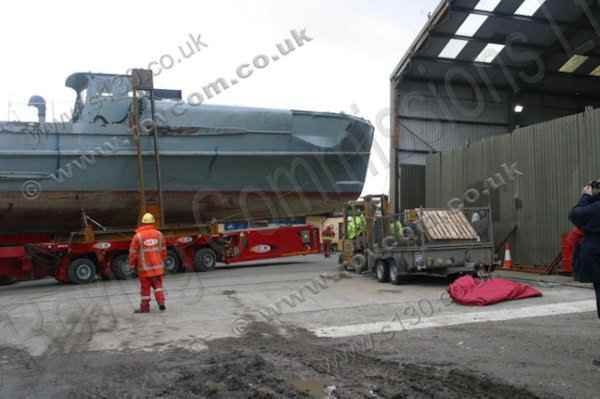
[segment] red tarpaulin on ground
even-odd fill
[[[465,276],[458,279],[450,285],[448,290],[451,297],[454,301],[462,305],[485,306],[505,301],[522,299],[542,296],[542,292],[530,286],[503,279],[480,280],[469,276]]]

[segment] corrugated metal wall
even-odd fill
[[[600,177],[600,109],[582,113],[516,130],[512,134],[497,136],[475,143],[463,149],[428,156],[426,171],[426,195],[428,207],[446,207],[452,199],[461,199],[465,206],[491,204],[494,213],[496,241],[502,241],[514,226],[518,227],[513,248],[513,258],[518,264],[541,265],[550,263],[560,251],[560,237],[571,228],[567,214],[579,198],[581,189],[585,183]],[[489,178],[501,183],[502,179],[507,183],[495,189]],[[512,164],[523,176],[511,172]]]
[[[395,111],[396,127],[399,133],[399,141],[394,145],[399,151],[398,164],[424,165],[427,153],[463,148],[465,144],[477,141],[490,136],[509,132],[507,97],[505,92],[497,90],[492,94],[489,90],[455,85],[448,91],[446,84],[439,84],[407,81],[402,83],[397,93],[397,103]]]

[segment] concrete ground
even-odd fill
[[[600,356],[600,323],[596,318],[593,291],[586,286],[572,285],[567,278],[536,281],[530,276],[517,275],[543,291],[544,297],[480,308],[463,307],[452,303],[445,292],[447,281],[421,278],[400,286],[378,283],[371,277],[338,272],[336,260],[313,256],[249,266],[223,268],[209,273],[176,275],[167,277],[168,312],[143,315],[131,314],[139,302],[137,281],[98,282],[87,286],[62,286],[50,279],[0,288],[0,397],[92,397],[224,397],[409,398],[523,397],[600,398],[600,368],[592,365],[592,358]]]

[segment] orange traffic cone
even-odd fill
[[[510,243],[507,243],[505,247],[505,254],[503,263],[502,268],[505,269],[511,269],[513,268],[513,264],[511,254],[511,247]]]

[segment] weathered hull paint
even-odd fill
[[[86,214],[106,227],[136,226],[138,214],[139,195],[136,191],[120,192],[111,191],[95,192],[42,192],[36,200],[26,200],[20,192],[12,192],[2,193],[0,201],[0,224],[4,234],[23,232],[53,233],[79,231],[82,227],[81,211],[85,210]],[[224,221],[275,219],[326,213],[334,209],[340,209],[344,203],[357,198],[361,192],[331,193],[290,192],[270,193],[253,191],[243,192],[200,191],[196,192],[176,192],[168,191],[164,193],[166,212],[166,221],[168,225],[199,224],[209,222],[214,218]],[[147,199],[156,200],[156,193],[148,193]]]
[[[158,100],[155,105],[159,127],[162,185],[167,223],[190,224],[216,219],[237,221],[260,218],[282,218],[327,213],[341,208],[342,203],[360,196],[365,181],[373,135],[373,126],[363,119],[343,114],[211,105],[196,106]],[[138,214],[139,194],[137,153],[127,119],[132,98],[106,96],[104,84],[112,81],[111,75],[75,74],[66,83],[78,92],[87,88],[89,98],[103,86],[103,94],[91,102],[79,103],[79,111],[72,122],[36,124],[0,122],[0,232],[53,231],[80,230],[82,211],[102,224],[113,226],[135,226]],[[144,131],[141,137],[145,187],[150,192],[157,190],[152,136]],[[150,102],[142,98],[142,120],[149,117]]]

